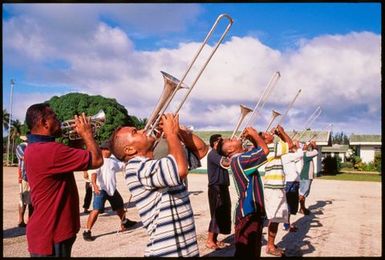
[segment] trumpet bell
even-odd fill
[[[73,119],[72,119],[64,121],[61,125],[62,135],[65,138],[69,138],[70,140],[74,140],[81,139],[81,138],[78,134],[75,129],[75,120]],[[94,135],[96,134],[97,130],[103,126],[106,120],[106,116],[104,111],[100,110],[98,113],[90,117],[91,128]]]

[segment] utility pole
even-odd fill
[[[13,95],[13,91],[14,85],[15,83],[13,79],[11,79],[11,84],[10,101],[10,108],[9,119],[9,123],[7,145],[7,166],[10,166],[9,159],[10,140],[11,127],[12,117],[12,107]]]

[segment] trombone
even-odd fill
[[[258,115],[264,106],[266,102],[277,82],[280,77],[280,73],[279,72],[275,72],[270,80],[268,84],[265,88],[263,92],[253,110],[251,115],[248,119],[247,124],[246,122],[245,127],[239,135],[238,138],[242,138],[241,137],[245,130],[247,126],[253,124]],[[234,136],[236,131],[234,131]]]
[[[205,46],[210,38],[213,32],[216,28],[220,20],[224,18],[228,18],[228,24],[225,30],[220,37],[211,53],[201,68],[198,74],[185,95],[174,113],[177,114],[183,105],[204,70],[226,35],[230,29],[233,23],[233,19],[227,14],[222,14],[217,17],[215,22],[210,30],[206,36],[201,46],[198,50],[189,66],[185,73],[180,80],[177,79],[171,76],[171,85],[175,85],[172,90],[163,92],[158,104],[154,110],[144,129],[148,136],[153,135],[155,131],[162,116],[168,107],[176,93],[184,83],[186,77],[195,63],[202,50]],[[163,96],[163,94],[168,96]]]
[[[298,97],[301,92],[301,89],[299,89],[299,90],[294,98],[289,105],[285,113],[280,119],[280,121],[276,124],[278,125],[282,125],[286,116],[287,116],[288,112],[292,107]],[[279,113],[279,112],[273,110],[272,118],[265,132],[268,132],[271,125],[275,118],[282,114]]]
[[[292,101],[289,105],[284,115],[283,115],[278,123],[278,125],[282,125],[283,122],[287,115],[289,110],[290,110],[298,97],[302,90],[300,88],[296,95]]]
[[[233,138],[235,134],[238,130],[242,122],[246,116],[248,114],[253,111],[252,110],[252,109],[245,106],[241,104],[241,106],[240,104],[241,112],[240,117],[236,126],[231,136],[231,138]]]
[[[303,131],[301,133],[298,138],[298,140],[300,140],[308,129],[309,129],[311,124],[317,119],[322,112],[322,110],[320,106],[318,106],[315,110],[310,116],[305,123],[305,127]],[[293,139],[297,136],[298,132],[291,137],[291,139]]]

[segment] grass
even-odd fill
[[[339,173],[335,175],[323,175],[319,177],[316,177],[316,179],[331,180],[337,180],[356,181],[362,181],[377,182],[381,182],[381,174],[376,174],[360,173],[356,173],[342,172],[344,173]],[[196,169],[191,171],[191,173],[198,174],[207,174],[207,170],[205,169]],[[261,176],[263,176],[265,172],[260,172]]]
[[[333,180],[337,180],[356,181],[364,181],[377,182],[381,182],[381,176],[380,174],[376,174],[356,173],[351,173],[343,172],[345,173],[341,173],[334,175],[323,175],[319,177],[316,178],[318,179]]]

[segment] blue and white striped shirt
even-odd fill
[[[126,168],[125,181],[132,195],[132,198],[138,209],[143,225],[150,237],[144,256],[187,257],[199,256],[193,213],[190,202],[188,193],[179,176],[176,162],[172,154],[168,156],[158,160],[153,160],[143,157],[136,157],[127,162]]]
[[[21,169],[22,177],[23,180],[28,181],[27,178],[25,167],[24,158],[24,153],[25,149],[27,146],[27,142],[23,142],[19,144],[16,149],[16,155],[18,159],[18,167]]]

